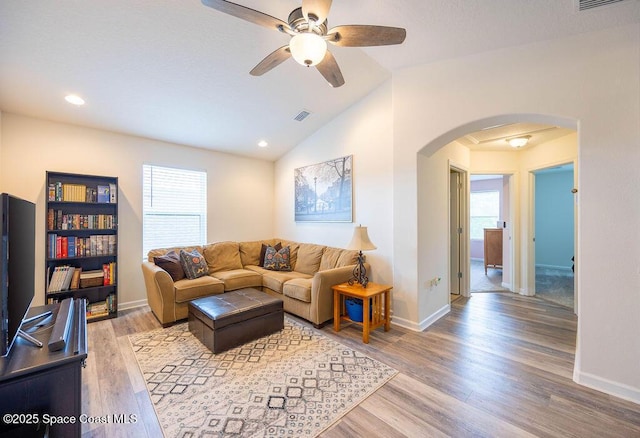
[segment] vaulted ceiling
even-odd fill
[[[407,28],[407,40],[400,46],[363,48],[331,47],[347,84],[333,90],[314,68],[306,68],[289,60],[259,78],[248,73],[265,56],[289,41],[286,35],[207,8],[198,0],[1,0],[0,5],[0,111],[14,113],[271,160],[276,159],[385,81],[398,69],[476,53],[638,22],[640,18],[640,0],[628,0],[578,13],[575,0],[334,0],[329,16],[329,27],[341,24],[376,24]],[[241,4],[287,21],[288,14],[300,5],[300,0],[235,0]],[[83,107],[72,107],[62,99],[68,93],[80,94],[87,102]],[[293,120],[303,109],[311,113],[304,121]],[[256,147],[261,139],[268,141],[269,147]]]

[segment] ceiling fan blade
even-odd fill
[[[302,9],[305,19],[309,20],[309,14],[314,14],[317,18],[317,25],[322,24],[326,19],[328,15],[332,2],[332,0],[302,0]]]
[[[274,68],[291,57],[291,53],[288,45],[281,47],[270,54],[266,57],[250,71],[250,74],[254,76],[260,76]]]
[[[333,55],[328,51],[327,51],[323,60],[315,66],[322,75],[329,83],[332,87],[336,88],[342,86],[345,82],[340,69]]]
[[[400,44],[406,39],[406,30],[403,28],[369,25],[343,25],[331,29],[328,33],[328,41],[336,45],[341,46],[358,47],[391,45]]]
[[[277,30],[288,29],[290,25],[279,19],[255,10],[230,2],[222,0],[201,0],[204,5],[224,13],[231,15],[249,22]]]

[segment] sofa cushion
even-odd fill
[[[290,272],[268,271],[262,276],[262,280],[263,286],[268,288],[276,292],[281,293],[283,292],[283,285],[288,281],[297,278],[312,278],[312,276],[294,271]]]
[[[190,301],[194,299],[224,292],[224,283],[220,280],[210,276],[206,275],[195,279],[184,279],[176,281],[174,285],[176,295],[175,299],[177,303],[181,303]]]
[[[306,243],[302,243],[299,248],[295,267],[295,271],[310,275],[314,275],[318,271],[325,246]]]
[[[266,249],[263,266],[265,269],[277,271],[291,271],[290,258],[290,249],[288,246],[278,250],[274,247],[267,247]]]
[[[335,268],[341,255],[343,250],[338,248],[326,247],[322,255],[320,264],[319,269],[321,271]]]
[[[250,270],[259,274],[262,275],[265,273],[270,272],[270,271],[261,266],[253,265],[248,265],[244,266],[244,269],[249,270]]]
[[[220,271],[212,274],[212,276],[224,282],[224,290],[227,291],[251,287],[262,287],[262,276],[259,274],[253,271],[245,269],[235,269],[237,270],[224,271]]]
[[[195,279],[204,276],[208,274],[208,268],[203,256],[196,250],[188,252],[184,250],[180,250],[180,259],[185,275],[189,279]]]
[[[308,303],[311,302],[311,296],[312,278],[295,278],[297,279],[292,279],[286,282],[283,287],[283,295]]]
[[[261,248],[263,244],[270,245],[274,244],[272,238],[267,240],[250,241],[244,242],[239,242],[239,249],[242,266],[253,265],[258,266]]]
[[[354,250],[343,250],[339,258],[335,267],[338,268],[358,264],[358,251]]]
[[[205,257],[209,270],[210,274],[220,271],[228,271],[238,269],[242,269],[242,264],[239,249],[239,244],[236,242],[227,241],[225,242],[220,242],[207,245],[203,248]]]
[[[201,254],[203,254],[203,250],[201,246],[190,246],[186,247],[178,247],[166,248],[154,249],[149,251],[147,261],[153,261],[155,257],[165,255],[170,252],[173,251],[179,254],[180,249],[183,249],[188,252],[192,252],[193,250],[197,250]]]
[[[168,272],[172,279],[175,281],[185,278],[185,273],[180,260],[179,254],[174,251],[171,251],[166,254],[154,257],[153,260],[155,264],[164,270]]]

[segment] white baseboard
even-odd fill
[[[433,314],[428,317],[418,324],[418,323],[395,316],[394,316],[391,323],[410,330],[420,332],[424,330],[441,318],[450,312],[451,308],[450,304],[447,304]]]
[[[140,300],[127,302],[123,303],[118,303],[118,310],[126,310],[146,306],[148,303],[146,299],[142,300]]]
[[[546,268],[559,270],[566,271],[570,271],[572,267],[568,266],[549,265],[543,264],[536,264],[535,267],[538,268]]]
[[[640,389],[599,377],[592,374],[578,371],[575,371],[573,380],[579,384],[625,400],[640,404]]]
[[[512,291],[512,285],[509,283],[502,282],[501,285],[504,288],[509,289],[507,290]]]

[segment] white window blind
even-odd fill
[[[479,191],[470,193],[470,238],[484,240],[484,228],[495,228],[499,219],[500,203],[500,191]]]
[[[206,243],[206,183],[207,177],[206,172],[148,165],[143,165],[143,260],[145,260],[149,251],[158,248],[178,246],[201,245]]]

